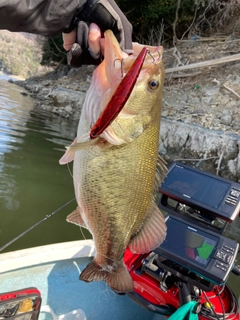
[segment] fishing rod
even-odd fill
[[[52,214],[47,215],[42,219],[26,230],[10,241],[1,247],[0,248],[0,252],[6,248],[20,238],[33,229],[39,225],[43,222],[47,220],[54,215],[63,208],[72,202],[72,201],[76,199],[74,198],[72,199],[51,213]]]

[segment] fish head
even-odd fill
[[[162,46],[147,46],[148,51],[136,83],[125,109],[133,113],[149,113],[152,109],[156,101],[160,101],[161,97],[165,74],[162,59],[163,50]],[[120,83],[123,77],[127,76],[128,72],[137,58],[144,46],[144,45],[137,43],[133,43],[133,55],[128,55],[122,51],[116,38],[111,30],[107,30],[104,34],[103,44],[102,45],[104,49],[104,58],[103,65],[99,68],[102,73],[102,79],[105,79],[106,91],[107,95],[102,95],[101,107],[101,111],[104,109]],[[140,99],[142,103],[138,103]]]
[[[160,121],[162,91],[165,73],[162,61],[162,56],[163,50],[161,46],[153,47],[147,45],[147,53],[136,82],[131,90],[131,95],[127,98],[123,108],[119,114],[111,124],[101,133],[100,137],[112,144],[119,145],[131,140],[143,132],[145,124],[153,119]],[[129,55],[122,51],[116,38],[110,29],[104,32],[104,37],[101,41],[101,45],[104,56],[104,60],[94,71],[90,87],[89,87],[83,108],[84,112],[84,124],[86,124],[83,129],[82,123],[79,123],[78,137],[90,130],[96,123],[105,110],[109,110],[109,102],[113,97],[123,79],[128,76],[134,63],[145,46],[138,43],[133,43],[133,54]],[[138,119],[138,117],[148,115],[147,119]],[[140,123],[143,120],[144,124]]]
[[[162,92],[165,74],[162,59],[163,48],[160,46],[153,47],[147,45],[147,52],[139,74],[129,96],[119,114],[111,124],[102,132],[101,137],[114,145],[118,145],[130,142],[143,133],[150,124],[154,122],[158,131],[159,127],[161,112]],[[119,84],[124,77],[128,78],[131,73],[135,63],[140,56],[142,51],[145,46],[138,43],[133,43],[133,55],[127,55],[122,52],[116,39],[112,32],[109,30],[105,32],[104,45],[104,53],[105,57],[104,61],[105,73],[109,88],[102,97],[100,110],[105,112],[109,107],[108,103],[110,98],[115,94],[115,90],[120,88]]]
[[[153,46],[147,46],[148,52],[139,75],[137,81],[129,98],[123,110],[126,114],[128,112],[134,114],[142,115],[146,114],[154,116],[157,114],[160,116],[161,112],[162,93],[165,75],[162,59],[163,49],[161,46],[151,47]],[[133,57],[130,56],[123,61],[126,66],[126,75],[128,71],[132,64],[132,60],[136,58],[143,47],[143,45],[134,42],[133,47],[134,53]]]

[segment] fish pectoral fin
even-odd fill
[[[94,145],[98,144],[101,139],[99,138],[97,138],[93,140],[90,139],[90,136],[88,132],[87,134],[85,134],[79,138],[79,142],[77,142],[77,138],[74,139],[73,143],[69,146],[66,147],[67,150],[66,151],[62,158],[59,161],[60,165],[63,165],[68,163],[74,160],[75,154],[78,151],[86,148],[92,145]]]
[[[132,239],[129,244],[129,248],[131,252],[140,254],[148,252],[158,247],[164,240],[166,236],[166,227],[165,220],[162,214],[157,206],[153,200],[151,212],[148,216],[143,223],[143,225],[136,235]]]
[[[66,151],[59,161],[59,164],[62,165],[66,164],[73,161],[74,160],[75,152],[71,152],[68,148]],[[77,142],[77,137],[76,137],[71,145],[72,146],[76,144]]]
[[[79,279],[87,282],[96,281],[100,281],[105,280],[108,285],[116,292],[121,293],[131,292],[134,288],[132,279],[122,261],[118,265],[114,270],[112,266],[99,266],[94,258],[86,267],[81,273]]]
[[[81,210],[79,206],[72,212],[72,213],[67,216],[66,221],[82,227],[87,228],[87,225],[86,227],[85,223],[82,218],[81,214]]]

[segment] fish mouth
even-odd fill
[[[120,75],[123,70],[123,76],[125,76],[139,55],[141,51],[144,47],[147,47],[149,51],[146,57],[142,66],[142,70],[158,65],[162,61],[163,47],[161,46],[153,46],[145,45],[133,42],[133,54],[128,55],[128,54],[122,51],[116,38],[111,30],[107,30],[104,34],[104,43],[105,41],[104,50],[104,57],[108,65],[109,63],[114,64],[115,73],[117,69]]]
[[[122,80],[118,86],[112,97],[104,110],[93,127],[90,132],[90,139],[95,139],[108,127],[121,111],[125,105],[133,89],[139,75],[147,53],[148,53],[147,47],[143,47],[140,53],[132,65],[128,72]]]
[[[148,69],[158,65],[162,57],[162,47],[148,47],[141,45],[135,46],[134,54],[125,58],[119,58],[125,54],[121,50],[119,45],[111,30],[107,30],[104,35],[105,37],[105,57],[106,61],[113,59],[114,67],[120,68],[121,76],[122,80],[116,89],[107,105],[93,126],[90,132],[90,139],[95,139],[111,124],[121,111],[125,105],[136,83],[142,69],[144,69],[144,74],[148,71]],[[111,48],[108,53],[107,48]],[[114,60],[114,54],[116,57]]]

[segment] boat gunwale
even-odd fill
[[[86,240],[82,240],[65,242],[46,245],[30,248],[18,250],[0,254],[0,273],[4,273],[27,267],[35,266],[41,264],[77,258],[89,257],[93,257],[95,254],[95,248],[94,243],[92,239],[88,239]]]

